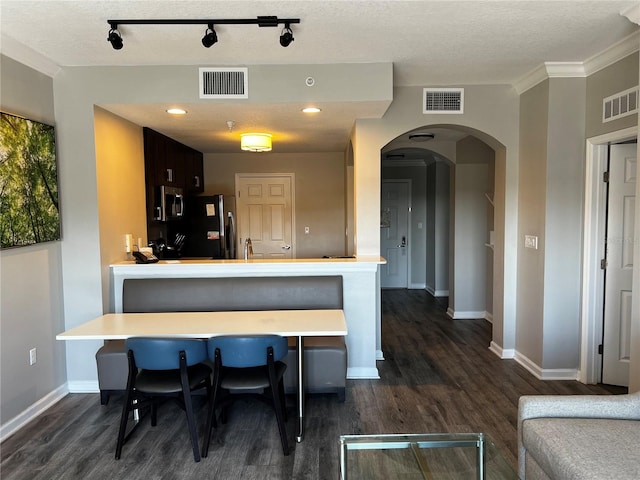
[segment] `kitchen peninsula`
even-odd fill
[[[122,299],[123,283],[125,279],[163,278],[212,278],[321,276],[340,275],[343,279],[343,308],[348,330],[346,339],[348,354],[347,379],[379,378],[375,361],[383,358],[381,347],[380,328],[381,313],[380,308],[379,265],[386,263],[384,259],[378,256],[359,256],[355,258],[265,259],[235,260],[167,260],[152,264],[137,264],[130,260],[110,265],[113,289],[111,310],[116,313],[122,313]]]

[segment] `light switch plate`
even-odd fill
[[[538,249],[538,237],[533,235],[525,235],[525,248],[536,249]]]

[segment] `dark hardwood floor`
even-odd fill
[[[289,436],[293,452],[287,457],[283,457],[274,414],[260,402],[241,400],[232,407],[228,423],[220,426],[214,434],[208,457],[196,464],[193,460],[184,413],[169,402],[160,409],[157,427],[151,428],[147,419],[124,447],[121,460],[115,461],[114,456],[121,404],[117,397],[106,406],[100,406],[98,394],[71,394],[1,444],[0,476],[3,480],[104,479],[180,479],[205,478],[232,479],[337,479],[339,475],[338,435],[343,434],[466,432],[486,432],[514,467],[517,460],[516,424],[518,398],[524,394],[608,394],[604,386],[589,386],[571,381],[539,381],[513,360],[501,360],[488,350],[492,326],[484,320],[453,321],[445,315],[446,304],[419,290],[384,290],[382,340],[385,360],[378,363],[381,378],[377,380],[348,380],[346,403],[338,403],[334,395],[314,395],[307,398],[306,436],[302,443],[296,445],[294,435],[294,399],[290,397]],[[205,408],[198,408],[197,419],[202,434],[206,415]]]

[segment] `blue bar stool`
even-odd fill
[[[263,389],[262,399],[266,399],[274,408],[284,455],[290,454],[285,426],[286,415],[283,376],[287,365],[280,361],[288,354],[288,338],[275,335],[259,335],[257,336],[222,336],[209,339],[208,344],[209,357],[214,364],[213,387],[209,405],[202,456],[207,457],[212,429],[216,426],[215,411],[216,407],[223,406],[223,421],[225,417],[225,403],[232,400],[238,394],[249,393],[255,395],[256,389]],[[221,399],[222,390],[228,395]]]
[[[208,357],[206,340],[165,338],[151,338],[137,337],[128,339],[124,342],[128,358],[129,372],[118,437],[115,458],[120,459],[123,445],[131,434],[140,423],[139,421],[127,435],[126,432],[129,415],[133,410],[147,407],[151,408],[151,426],[157,426],[157,407],[159,402],[172,397],[186,413],[195,462],[200,462],[200,457],[191,396],[194,391],[205,388],[209,397],[211,396],[211,368],[203,363]]]

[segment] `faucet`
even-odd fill
[[[252,243],[250,238],[246,238],[245,242],[244,243],[244,260],[248,260],[253,254]]]

